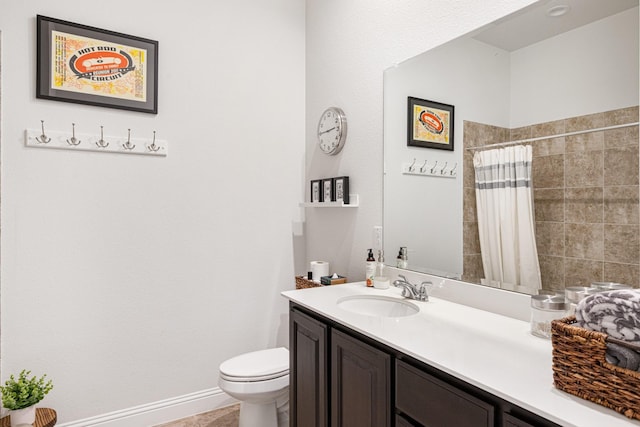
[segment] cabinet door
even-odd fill
[[[391,359],[389,355],[339,331],[332,330],[331,337],[332,343],[331,348],[331,413],[332,427],[382,427],[391,425],[390,375]]]
[[[458,427],[494,427],[494,406],[434,377],[423,371],[401,361],[396,361],[396,408],[421,424],[427,427],[453,426]]]
[[[328,383],[327,352],[328,328],[325,324],[293,309],[290,313],[290,418],[292,427],[325,427],[329,426],[328,409]]]

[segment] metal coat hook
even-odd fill
[[[41,120],[41,124],[42,134],[38,137],[35,138],[38,143],[45,144],[49,143],[51,140],[51,138],[47,137],[44,130],[44,120]]]
[[[414,166],[416,162],[416,157],[415,159],[414,157],[413,162],[409,167],[408,171],[411,172],[413,172],[415,170]]]
[[[448,174],[453,175],[455,170],[456,170],[457,166],[457,162]]]
[[[430,172],[433,174],[438,163],[438,161],[436,161],[436,162],[432,168],[431,168]]]
[[[427,160],[425,160],[423,165],[420,168],[420,172],[423,173],[426,171]]]
[[[80,144],[81,142],[80,140],[75,137],[75,123],[72,123],[72,136],[71,138],[66,140],[69,145],[76,146]]]
[[[131,129],[128,129],[128,138],[126,143],[122,144],[123,148],[124,148],[127,150],[133,150],[135,147],[135,143],[133,146],[131,143],[130,139]]]
[[[96,142],[96,145],[101,148],[105,148],[108,147],[109,143],[104,140],[103,131],[103,126],[100,126],[101,131],[101,136],[100,140]]]
[[[156,132],[154,129],[153,134],[153,140],[151,144],[149,145],[147,145],[147,148],[150,150],[148,151],[157,152],[160,148],[160,146],[157,146],[155,143],[156,136]]]
[[[445,163],[441,170],[440,169],[440,174],[443,175],[445,170],[448,163],[449,162],[445,162]]]

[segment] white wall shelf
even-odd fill
[[[359,194],[349,194],[350,204],[345,204],[339,201],[337,202],[310,202],[300,203],[300,207],[325,208],[357,208],[359,205]]]

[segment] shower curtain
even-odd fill
[[[531,174],[532,154],[531,146],[519,146],[509,147],[476,152],[473,159],[476,179],[476,197],[479,233],[485,285],[534,294],[541,288],[541,281],[535,237],[535,229]]]

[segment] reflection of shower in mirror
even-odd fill
[[[479,283],[485,276],[480,249],[473,165],[473,151],[465,148],[531,138],[532,158],[533,206],[536,244],[542,289],[554,290],[595,281],[614,281],[640,286],[640,239],[638,228],[638,127],[604,128],[638,122],[638,0],[586,0],[566,2],[572,6],[565,16],[550,18],[538,12],[539,3],[384,71],[384,249],[396,254],[400,246],[408,247],[409,269]],[[455,130],[458,140],[454,152],[406,146],[406,97],[440,100],[456,107]],[[429,179],[418,176],[446,163],[455,173],[452,179]],[[594,132],[573,134],[595,128]]]

